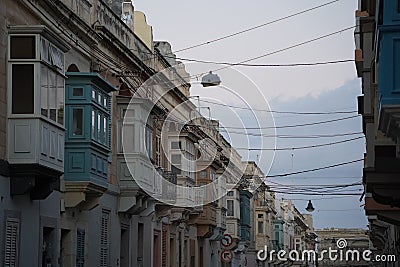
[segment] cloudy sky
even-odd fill
[[[358,139],[338,144],[307,149],[289,149],[298,147],[324,144],[357,138],[361,134],[312,138],[276,138],[265,138],[256,135],[274,135],[276,131],[270,129],[270,125],[277,125],[276,136],[287,135],[304,136],[361,133],[361,117],[344,119],[358,114],[350,113],[317,115],[287,114],[273,114],[262,110],[306,112],[356,111],[356,97],[362,93],[353,63],[289,67],[237,67],[218,71],[224,65],[187,62],[187,69],[192,76],[193,87],[191,93],[200,96],[203,115],[208,116],[208,106],[211,111],[211,117],[218,119],[226,127],[227,137],[236,147],[267,148],[290,148],[275,152],[240,150],[245,159],[257,160],[267,175],[272,175],[305,170],[361,159],[364,152],[364,139]],[[267,54],[272,54],[247,63],[254,64],[275,64],[310,63],[353,59],[354,55],[354,29],[341,31],[355,24],[354,12],[357,8],[357,0],[339,0],[320,8],[226,39],[175,53],[179,58],[234,63]],[[285,17],[332,1],[310,0],[255,0],[248,2],[236,0],[203,1],[161,0],[133,0],[136,9],[145,13],[149,24],[153,26],[154,40],[171,42],[173,52]],[[309,198],[317,209],[313,212],[315,227],[366,227],[367,222],[358,196],[331,196],[291,195],[285,194],[278,197],[293,199],[298,209],[303,211]],[[296,187],[306,188],[312,185],[342,185],[362,182],[362,162],[340,167],[285,177],[269,178],[271,182]],[[204,90],[198,84],[200,74],[213,69],[222,79],[221,86]],[[339,119],[339,121],[314,125],[294,127],[279,127],[318,122]],[[263,129],[247,130],[252,136],[243,141],[243,132],[240,128],[258,127]],[[302,45],[297,45],[338,31],[342,32]],[[354,193],[361,193],[362,186],[348,188]],[[247,107],[254,110],[236,109],[230,106]]]

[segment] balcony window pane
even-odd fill
[[[101,139],[101,132],[102,134],[101,125],[101,116],[102,115],[98,114],[97,125],[97,140],[100,141]]]
[[[103,120],[103,140],[104,144],[105,144],[109,143],[107,141],[107,129],[108,127],[107,122],[107,118],[104,117]]]
[[[73,88],[73,96],[83,96],[83,88]]]
[[[233,200],[227,200],[227,216],[234,216],[234,204]]]
[[[51,53],[52,64],[62,71],[63,73],[64,69],[64,54],[57,48],[51,45],[50,51]]]
[[[96,115],[95,111],[92,111],[92,116],[91,129],[91,133],[92,139],[95,139],[96,127]]]
[[[181,142],[171,142],[171,149],[181,149]]]
[[[48,68],[42,65],[41,68],[41,115],[48,117],[48,74]]]
[[[10,39],[10,58],[13,59],[35,59],[36,57],[36,53],[35,36],[11,36]]]
[[[13,64],[12,67],[12,114],[34,114],[34,64]]]
[[[45,61],[45,62],[50,64],[50,54],[49,49],[50,44],[49,43],[46,39],[42,38],[41,41],[41,60]]]
[[[263,222],[262,221],[258,221],[258,232],[259,234],[263,234]]]
[[[83,133],[83,109],[81,108],[76,108],[74,109],[73,110],[73,128],[73,135],[76,135],[81,136]]]
[[[181,155],[172,155],[171,158],[171,169],[172,173],[177,174],[181,174]]]
[[[57,75],[57,102],[56,106],[57,110],[57,122],[62,125],[64,124],[64,99],[65,95],[64,92],[64,88],[65,82],[63,77],[59,75]]]
[[[56,121],[57,109],[57,100],[56,81],[56,73],[53,71],[49,71],[49,85],[48,83],[49,89],[49,104],[50,114],[49,118],[54,121]]]
[[[201,171],[200,170],[199,176],[202,180],[203,179],[207,178],[207,171],[205,170]]]

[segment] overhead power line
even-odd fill
[[[357,160],[356,160],[340,163],[326,166],[305,170],[295,172],[283,173],[284,174],[267,175],[266,178],[281,177],[282,177],[304,173],[312,172],[322,170],[333,168],[346,165],[352,164],[354,163],[363,161],[365,159],[359,159]]]
[[[225,129],[232,129],[247,130],[251,130],[270,129],[291,128],[298,127],[309,126],[322,124],[340,121],[356,118],[357,118],[361,115],[353,115],[355,116],[351,116],[334,119],[321,121],[317,122],[307,123],[302,124],[286,125],[278,126],[258,127],[242,127],[226,126],[221,125],[220,130]]]
[[[283,114],[304,115],[319,115],[340,114],[344,114],[355,113],[359,112],[357,110],[339,111],[334,111],[314,112],[306,112],[288,111],[284,111],[265,109],[261,109],[249,107],[240,106],[221,103],[219,102],[202,99],[199,98],[200,102],[203,102],[217,105],[222,106],[229,107],[237,109],[241,109],[255,111],[265,112],[270,113]],[[196,96],[190,96],[193,97],[198,97]]]
[[[330,146],[343,143],[349,142],[363,138],[365,137],[356,137],[354,138],[348,139],[335,142],[333,142],[322,144],[313,145],[296,147],[275,148],[235,148],[236,150],[240,150],[259,151],[275,151],[292,150],[296,150],[321,147],[328,146]]]
[[[222,131],[229,133],[231,135],[235,134],[238,135],[242,135],[259,137],[272,138],[293,139],[315,139],[326,138],[339,137],[346,136],[359,135],[363,135],[363,132],[345,133],[326,135],[320,134],[322,135],[271,135],[259,133],[252,133],[236,131],[231,131],[227,132],[226,130],[222,129],[219,130]]]
[[[220,41],[226,39],[242,34],[247,32],[273,24],[283,20],[291,18],[311,11],[330,5],[339,1],[340,0],[334,0],[336,1],[332,1],[310,8],[306,9],[302,11],[273,20],[256,26],[230,34],[217,38],[197,44],[189,46],[189,47],[179,49],[173,52],[174,53],[180,52],[192,49]]]
[[[311,193],[297,192],[284,192],[275,190],[271,190],[271,192],[278,193],[286,194],[301,195],[310,195],[327,196],[357,196],[362,195],[359,193],[342,193],[338,192],[328,193],[315,193],[309,192]]]
[[[213,70],[215,72],[225,69],[229,68],[238,64],[241,64],[253,61],[262,58],[279,53],[285,51],[298,47],[317,41],[334,35],[339,34],[357,27],[357,25],[353,26],[347,27],[337,31],[333,32],[302,42],[283,48],[254,57],[235,63],[231,63],[233,64],[228,66],[223,67]]]
[[[203,60],[178,57],[173,57],[165,56],[169,58],[174,58],[185,61],[192,62],[207,64],[225,65],[229,66],[233,66],[254,67],[289,67],[310,66],[314,66],[325,65],[336,64],[354,62],[354,59],[349,59],[330,61],[317,62],[301,63],[276,64],[260,64],[240,63],[220,62]]]

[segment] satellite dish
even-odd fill
[[[204,86],[202,87],[217,86],[221,83],[221,79],[220,78],[217,74],[213,74],[211,70],[209,73],[202,77],[202,82],[200,83]]]

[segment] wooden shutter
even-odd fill
[[[162,267],[167,267],[167,249],[168,233],[168,229],[166,224],[162,224]]]
[[[105,210],[102,211],[101,226],[101,231],[100,258],[100,267],[108,267],[109,259],[109,219],[110,215],[109,211]]]
[[[14,267],[18,266],[18,252],[19,234],[19,230],[20,224],[19,219],[15,218],[7,218],[6,224],[5,235],[5,251],[4,266],[9,267]]]
[[[76,266],[79,267],[84,267],[85,261],[85,230],[81,229],[77,229],[76,251]]]

